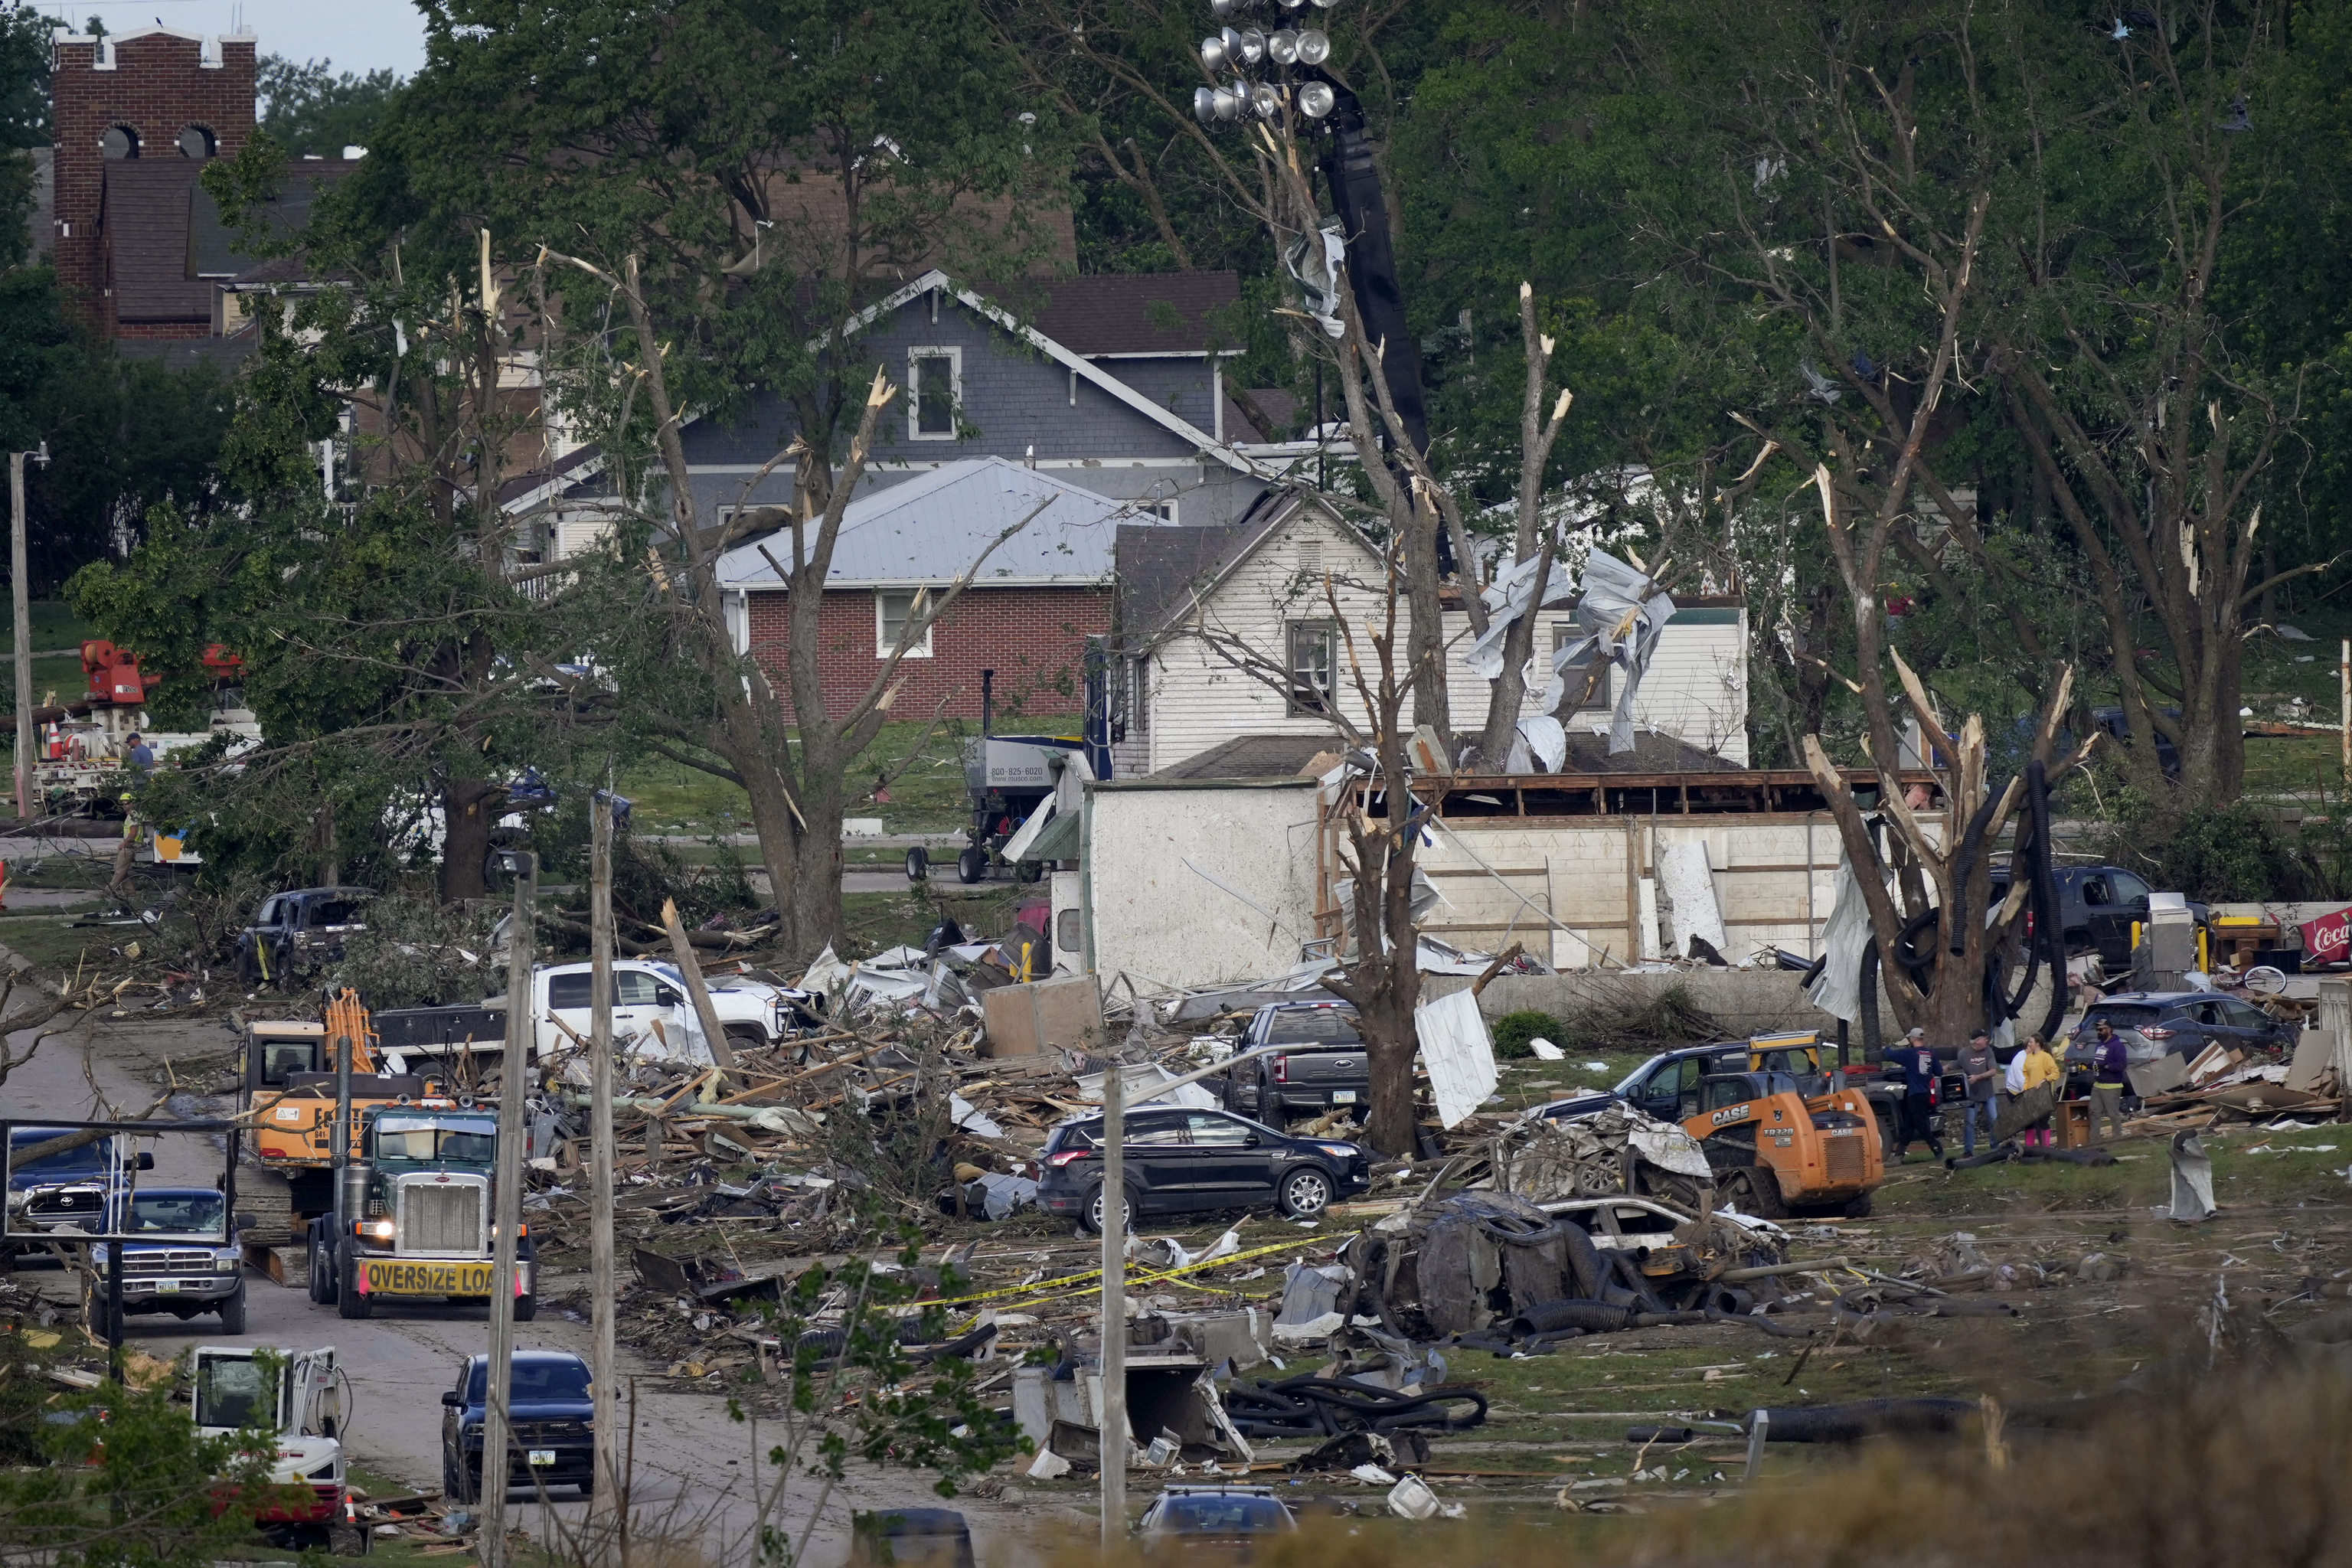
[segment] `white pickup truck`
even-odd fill
[[[614,963],[613,1037],[627,1055],[706,1065],[713,1058],[679,971],[667,963],[625,958]],[[500,995],[478,1005],[383,1010],[373,1016],[389,1072],[404,1072],[421,1059],[504,1048],[506,999]],[[714,1009],[731,1045],[745,1048],[772,1044],[814,1019],[813,998],[775,984],[740,975],[705,977]],[[580,963],[540,967],[533,975],[534,1058],[571,1046],[572,1032],[583,1041],[590,1033],[592,964]]]

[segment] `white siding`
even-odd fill
[[[1214,643],[1187,629],[1164,639],[1152,655],[1148,734],[1131,732],[1118,759],[1119,776],[1163,769],[1242,735],[1335,735],[1331,723],[1317,716],[1289,713],[1282,693],[1243,669]],[[1311,578],[1305,558],[1319,553],[1320,569],[1371,584],[1379,563],[1346,531],[1315,510],[1302,508],[1211,595],[1199,614],[1212,630],[1252,648],[1278,670],[1286,655],[1285,626],[1292,619],[1329,620],[1318,570]],[[1703,612],[1671,622],[1635,698],[1635,723],[1743,766],[1748,763],[1745,609],[1719,621]],[[1445,616],[1450,705],[1456,731],[1475,732],[1483,724],[1491,689],[1460,663],[1473,639],[1465,614]],[[1384,596],[1369,587],[1339,585],[1336,597],[1372,678],[1367,622],[1384,619]],[[1343,641],[1339,681],[1340,705],[1361,724],[1364,709],[1348,675]],[[1550,658],[1552,616],[1546,617],[1537,637],[1539,667]],[[1608,716],[1595,712],[1580,717],[1579,727],[1605,734]],[[1536,714],[1543,681],[1534,681],[1523,711]],[[1399,637],[1405,637],[1405,616],[1400,608]]]
[[[1156,772],[1242,735],[1299,734],[1338,737],[1330,721],[1318,716],[1289,713],[1283,693],[1239,668],[1212,641],[1189,629],[1164,639],[1153,654],[1150,686],[1150,765]],[[1223,582],[1201,608],[1198,618],[1219,638],[1235,638],[1280,669],[1285,655],[1285,627],[1291,621],[1332,619],[1319,578],[1309,584],[1301,564],[1302,543],[1319,543],[1324,571],[1362,580],[1377,563],[1348,532],[1318,511],[1301,509]],[[1369,682],[1376,679],[1366,633],[1366,617],[1384,615],[1384,598],[1365,587],[1334,584],[1338,605],[1350,625]],[[1347,670],[1345,641],[1341,641],[1338,679],[1339,705],[1360,725],[1365,710]]]

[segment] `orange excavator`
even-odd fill
[[[287,1177],[289,1195],[283,1235],[299,1241],[310,1218],[332,1211],[339,1057],[347,1047],[350,1053],[350,1115],[347,1156],[359,1157],[364,1110],[386,1106],[446,1104],[439,1082],[424,1075],[383,1073],[377,1033],[356,991],[346,988],[328,1001],[322,1021],[254,1018],[246,1025],[243,1072],[250,1149],[257,1164]],[[257,1228],[267,1236],[278,1234],[281,1216],[270,1211],[266,1185],[254,1194],[258,1207],[240,1193],[240,1208],[256,1208]]]

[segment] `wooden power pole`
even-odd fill
[[[604,1562],[615,1561],[616,1523],[626,1507],[620,1471],[615,1359],[617,1281],[614,1240],[614,1183],[613,1021],[614,930],[612,902],[614,820],[611,796],[601,792],[592,804],[592,1012],[590,1039],[592,1088],[590,1194],[592,1236],[592,1394],[596,1488],[591,1511],[591,1535]]]
[[[484,1514],[480,1550],[481,1568],[509,1568],[506,1532],[506,1502],[510,1477],[511,1426],[508,1414],[514,1334],[513,1324],[524,1147],[526,1139],[524,1085],[532,1069],[533,909],[537,859],[534,852],[519,855],[509,942],[509,976],[494,1182],[495,1247],[491,1293],[488,1384],[485,1416],[481,1500]]]

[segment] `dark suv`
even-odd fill
[[[2137,1066],[2175,1054],[2192,1060],[2210,1044],[2251,1052],[2291,1047],[2295,1044],[2296,1028],[2235,997],[2205,991],[2118,994],[2092,1005],[2071,1037],[2083,1042],[2095,1038],[2095,1024],[2104,1017],[2125,1041],[2129,1060]]]
[[[507,1479],[512,1487],[575,1486],[584,1497],[593,1491],[594,1470],[591,1372],[583,1358],[566,1352],[515,1352],[511,1356],[509,1396],[513,1447]],[[484,1478],[483,1447],[489,1357],[476,1354],[461,1363],[456,1386],[442,1393],[444,1493],[452,1502],[478,1502]]]
[[[1267,1045],[1295,1046],[1298,1048],[1273,1053],[1230,1068],[1221,1082],[1228,1107],[1268,1122],[1320,1115],[1333,1108],[1367,1105],[1370,1089],[1369,1056],[1358,1031],[1354,1008],[1344,1001],[1328,1000],[1267,1004],[1257,1009],[1235,1052]]]
[[[1362,1193],[1369,1188],[1369,1159],[1361,1147],[1347,1142],[1293,1137],[1230,1112],[1153,1105],[1136,1108],[1124,1116],[1123,1174],[1132,1215],[1244,1208],[1273,1202],[1292,1217],[1317,1215],[1332,1201]],[[1050,1134],[1045,1151],[1037,1201],[1051,1214],[1077,1217],[1087,1229],[1099,1230],[1102,1218],[1101,1116],[1097,1114],[1063,1123]]]

